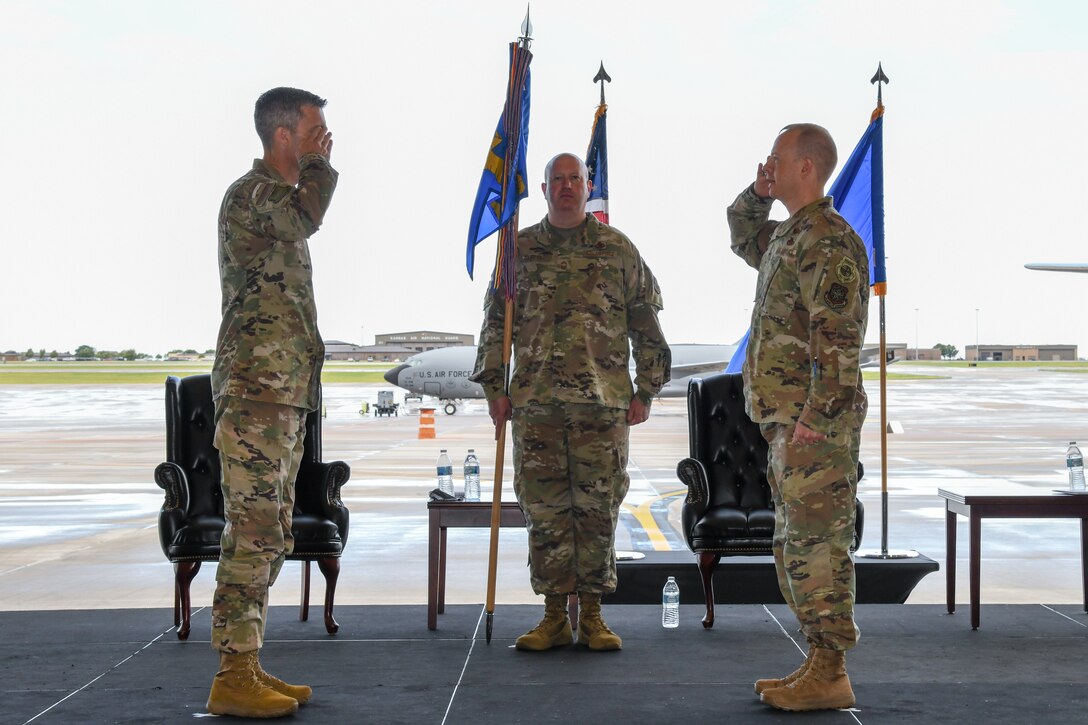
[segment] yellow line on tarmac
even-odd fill
[[[687,492],[687,489],[677,489],[677,490],[661,493],[657,497],[648,500],[637,506],[623,504],[641,525],[653,546],[655,551],[669,551],[670,547],[666,538],[658,526],[651,512],[652,505],[661,499]]]

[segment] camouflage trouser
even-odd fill
[[[784,598],[796,615],[809,644],[842,651],[855,646],[860,634],[854,622],[855,574],[850,550],[854,535],[856,511],[857,468],[861,427],[829,435],[826,441],[808,445],[796,445],[791,440],[795,426],[766,422],[760,427],[769,445],[768,479],[774,500],[776,517],[773,550],[779,585]]]
[[[294,498],[294,483],[303,456],[306,412],[299,408],[226,396],[216,400],[214,441],[220,455],[225,522],[212,613],[212,647],[222,652],[237,653],[261,649],[263,642],[269,591],[293,545],[291,530]]]
[[[563,594],[572,592],[607,593],[616,589],[615,532],[620,506],[629,486],[627,471],[629,429],[625,410],[587,404],[518,407],[513,414],[515,493],[527,519],[531,586],[537,594]]]

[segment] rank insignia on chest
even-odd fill
[[[854,261],[845,257],[838,262],[835,268],[836,275],[839,281],[845,284],[850,284],[854,282],[858,279],[858,270]]]
[[[824,295],[824,299],[828,306],[834,309],[840,309],[845,306],[848,295],[848,289],[844,286],[838,283],[833,283]]]

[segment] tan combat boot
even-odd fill
[[[304,685],[294,685],[286,683],[278,678],[264,671],[258,660],[256,664],[257,666],[257,678],[260,682],[278,693],[294,699],[302,706],[312,698],[312,687]]]
[[[277,692],[261,682],[258,678],[259,665],[256,651],[236,654],[221,653],[220,671],[214,677],[210,695],[207,704],[207,712],[217,715],[231,715],[249,718],[272,718],[294,714],[298,708],[297,700]]]
[[[538,625],[527,633],[517,638],[515,645],[516,649],[531,651],[543,651],[558,646],[571,644],[573,640],[573,632],[566,609],[567,596],[563,595],[545,595],[545,616]]]
[[[810,644],[807,656],[798,669],[781,679],[760,679],[755,682],[755,693],[758,695],[767,690],[786,686],[800,678],[808,668],[812,660],[815,647]]]
[[[815,648],[807,670],[798,679],[786,686],[762,691],[761,701],[778,709],[793,711],[801,711],[848,708],[853,706],[856,702],[845,667],[845,652],[822,648]]]
[[[579,593],[578,640],[580,644],[586,644],[592,650],[600,651],[619,650],[622,646],[622,639],[610,629],[604,621],[601,614],[601,595],[597,593]]]

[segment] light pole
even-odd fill
[[[976,334],[975,336],[976,346],[976,363],[980,361],[979,338],[979,315],[980,309],[975,307],[976,319],[975,330]]]
[[[915,347],[915,360],[918,361],[919,359],[919,337],[918,333],[919,325],[919,308],[915,308],[916,318],[916,324]]]

